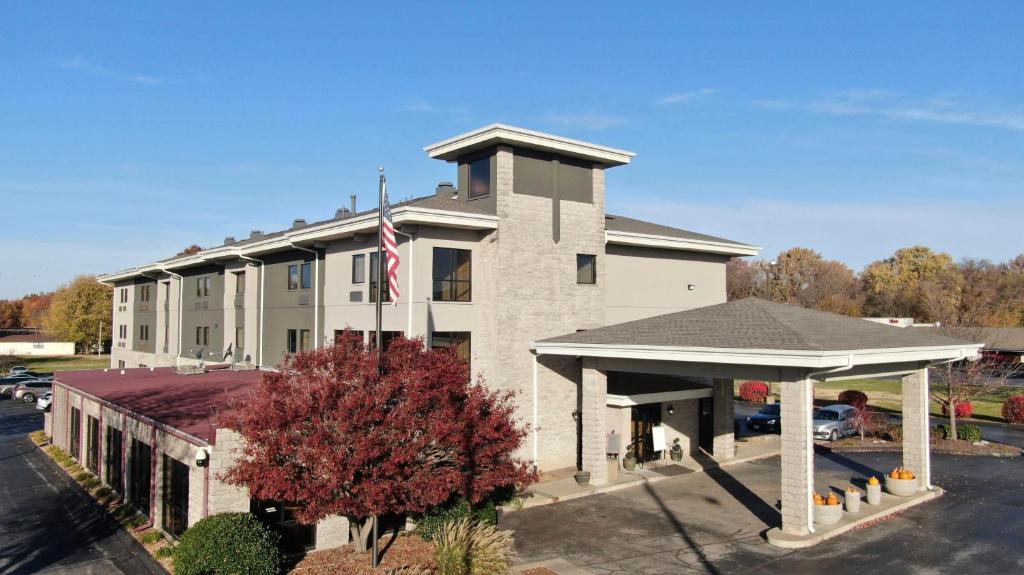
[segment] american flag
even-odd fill
[[[386,188],[386,181],[382,178],[382,215],[381,240],[386,260],[386,270],[391,303],[396,306],[399,294],[397,274],[400,261],[393,223]]]

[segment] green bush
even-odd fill
[[[981,428],[977,425],[971,424],[962,424],[957,426],[957,434],[959,439],[971,442],[981,441],[983,436]]]
[[[90,478],[95,477],[90,471],[83,470],[73,475],[74,479],[79,482],[83,482]]]
[[[277,535],[250,513],[221,513],[204,518],[186,530],[179,540],[174,556],[175,575],[226,575],[230,574],[263,575],[277,575],[281,562]]]
[[[91,476],[81,482],[83,487],[90,491],[101,484],[99,478],[89,475]]]
[[[157,559],[162,559],[174,556],[176,556],[176,548],[169,545],[157,549],[154,555]],[[242,573],[240,572],[232,572],[235,573]]]
[[[509,531],[499,531],[492,525],[475,521],[466,516],[455,521],[446,523],[440,527],[436,534],[435,558],[438,575],[502,575],[509,573],[509,565],[515,556],[513,539]]]
[[[474,509],[468,500],[462,497],[458,497],[446,503],[429,510],[421,516],[415,518],[416,524],[416,532],[425,540],[432,540],[443,525],[465,518],[470,518],[482,523],[493,525],[497,524],[497,510],[493,499],[487,501]]]
[[[154,544],[164,539],[163,534],[157,530],[151,530],[144,533],[140,536],[140,540],[143,544],[150,545]]]

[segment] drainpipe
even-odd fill
[[[926,363],[925,370],[926,376],[929,380],[925,386],[926,394],[930,383],[930,374],[928,371],[930,368],[951,363],[965,359],[961,349],[961,357],[953,359],[944,360]],[[933,491],[934,487],[931,482],[930,465],[930,452],[923,471],[927,490]],[[924,419],[926,427],[930,428],[930,423],[929,402],[926,398],[922,406]]]
[[[813,424],[812,422],[810,432],[806,437],[808,458],[807,466],[807,480],[808,490],[806,494],[811,511],[808,515],[807,520],[807,528],[810,533],[815,533],[814,524],[814,512],[813,493],[814,489],[813,472],[814,468],[813,463],[814,452],[813,435]],[[854,366],[853,361],[853,355],[847,356],[847,365],[835,368],[810,372],[805,375],[805,382],[810,386],[810,393],[807,400],[808,404],[809,412],[813,413],[813,385],[812,380],[818,376],[851,370]]]
[[[538,470],[538,459],[539,455],[538,442],[538,403],[537,399],[538,389],[538,355],[535,350],[533,365],[532,406],[532,425],[533,447],[532,445],[534,471]]]
[[[291,242],[291,247],[298,250],[308,252],[314,254],[314,343],[314,349],[320,348],[319,341],[319,276],[319,253],[316,249],[312,249],[299,246]]]
[[[258,263],[260,266],[260,279],[259,296],[258,311],[259,315],[258,330],[258,364],[261,369],[263,366],[263,348],[264,304],[265,266],[263,261],[258,259],[246,256],[239,253],[236,255],[241,259],[246,261]]]
[[[406,337],[411,339],[413,336],[413,306],[414,284],[414,265],[415,259],[413,250],[415,238],[413,234],[402,232],[396,229],[395,234],[403,235],[409,239],[409,281],[408,310],[407,328]]]
[[[182,348],[183,326],[183,278],[182,276],[168,270],[167,271],[166,267],[161,270],[179,281],[179,296],[178,301],[179,321],[177,326],[178,338],[178,343],[176,351],[176,368],[180,370],[180,360]]]

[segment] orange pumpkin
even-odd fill
[[[823,497],[820,495],[816,493],[814,493],[814,504],[817,505],[823,505],[825,501]]]
[[[906,480],[910,480],[914,479],[914,475],[911,471],[904,470],[899,473],[899,479]]]
[[[889,475],[891,478],[898,479],[900,474],[900,469],[896,468]]]
[[[839,505],[839,499],[835,493],[830,493],[826,501],[827,505]]]

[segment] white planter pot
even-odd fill
[[[896,479],[887,475],[885,478],[885,486],[888,493],[901,497],[908,497],[913,495],[918,491],[919,483],[917,478],[913,479]]]
[[[814,523],[822,525],[831,525],[837,523],[842,517],[842,506],[838,504],[834,505],[829,505],[814,505]]]
[[[876,505],[880,504],[881,498],[881,484],[875,485],[868,484],[866,487],[866,499],[868,504],[872,505]]]
[[[858,513],[861,505],[861,496],[860,492],[855,492],[857,493],[847,491],[845,494],[844,500],[846,511],[850,513]]]

